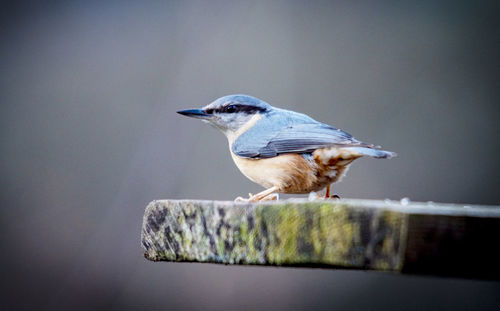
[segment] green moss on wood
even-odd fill
[[[142,239],[146,257],[152,260],[191,261],[227,263],[291,265],[300,264],[312,265],[316,264],[393,270],[400,268],[401,238],[406,219],[403,214],[390,211],[376,211],[363,209],[337,201],[329,201],[248,205],[229,202],[194,201],[154,201],[148,205],[144,220]]]

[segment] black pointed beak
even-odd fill
[[[207,114],[204,110],[200,109],[186,109],[188,110],[184,110],[178,111],[176,112],[182,115],[195,118],[201,118],[199,119],[211,117],[210,116],[210,114]]]

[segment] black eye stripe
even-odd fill
[[[223,111],[227,113],[233,113],[237,112],[238,108],[236,105],[228,105],[224,107],[223,106]]]
[[[239,104],[231,104],[215,109],[209,109],[205,112],[210,113],[214,113],[212,112],[221,113],[236,113],[241,112],[249,114],[252,114],[266,111],[266,109],[261,107]]]

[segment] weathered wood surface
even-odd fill
[[[151,202],[146,209],[143,222],[142,243],[147,259],[155,261],[188,261],[233,264],[277,265],[367,269],[391,271],[405,273],[440,275],[489,279],[500,279],[500,257],[498,247],[500,236],[500,207],[472,206],[426,203],[412,203],[393,201],[343,200],[322,201],[290,200],[270,203],[250,204],[221,201],[162,200]]]

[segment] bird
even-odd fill
[[[277,199],[277,193],[296,194],[315,193],[326,188],[324,199],[339,197],[331,194],[331,184],[340,181],[353,161],[364,156],[376,158],[393,158],[397,153],[381,150],[381,147],[359,141],[350,134],[342,130],[320,122],[304,114],[271,106],[266,102],[255,97],[241,94],[222,96],[202,108],[177,111],[181,115],[198,119],[213,126],[223,132],[227,138],[232,159],[243,175],[266,189],[247,198],[238,197],[235,201],[254,202]]]

